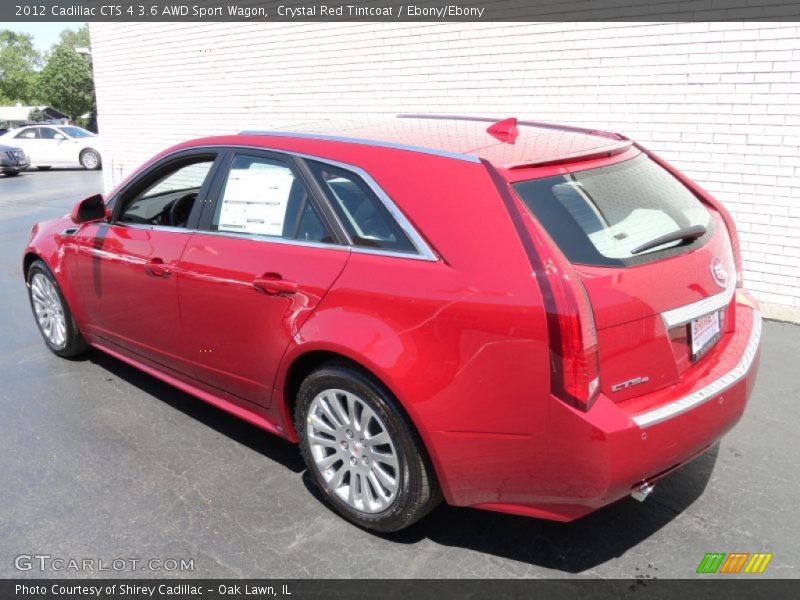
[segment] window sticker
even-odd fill
[[[233,168],[229,175],[222,201],[218,230],[232,232],[278,236],[282,235],[287,207],[291,189],[295,179],[290,169],[285,167],[261,162],[252,162],[245,168]]]

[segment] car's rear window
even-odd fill
[[[683,229],[701,226],[711,231],[710,214],[696,196],[671,174],[643,153],[635,158],[608,166],[561,175],[518,182],[513,187],[524,203],[558,245],[567,258],[574,263],[604,266],[622,266],[639,263],[681,251],[686,240],[670,241],[639,252],[633,251],[660,237]],[[706,234],[693,243],[704,243]]]

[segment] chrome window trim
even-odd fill
[[[121,221],[106,224],[114,226],[119,226],[145,230],[151,230],[166,231],[176,233],[181,233],[185,234],[189,233],[193,233],[197,230],[181,227],[177,227],[165,225],[138,223],[132,223]]]
[[[336,249],[349,249],[351,252],[433,262],[440,260],[394,202],[379,185],[365,170],[358,166],[322,157],[276,148],[247,145],[212,145],[183,148],[159,157],[159,161],[190,150],[210,150],[223,151],[227,149],[238,149],[273,152],[320,162],[351,171],[363,179],[381,201],[416,248],[418,254],[407,253],[371,248],[366,248],[352,245],[330,244],[287,239],[277,236],[267,236],[256,234],[240,234],[233,232],[223,232],[206,230],[179,228],[168,226],[118,222],[112,224],[148,229],[155,229],[173,231],[179,233],[193,233],[217,235],[229,235],[245,239],[257,239],[261,241]],[[119,191],[108,202],[116,201]]]
[[[346,246],[354,253],[365,254],[398,258],[402,258],[427,262],[437,262],[438,258],[420,255],[389,250],[383,250],[375,248],[370,248],[355,246]]]
[[[340,244],[333,244],[301,240],[294,240],[285,238],[278,236],[270,236],[262,234],[251,234],[223,231],[212,231],[197,229],[191,229],[168,226],[133,223],[123,223],[115,223],[116,226],[130,227],[145,230],[161,230],[177,233],[207,235],[234,238],[252,241],[272,243],[329,249],[342,250],[347,251],[352,249],[349,246]]]
[[[682,325],[702,316],[724,308],[728,305],[733,297],[735,290],[735,280],[730,278],[729,286],[723,292],[677,308],[662,312],[661,316],[665,326],[668,329]]]
[[[640,428],[666,420],[693,408],[705,402],[716,395],[728,389],[742,379],[749,371],[758,350],[762,328],[762,318],[760,313],[754,309],[751,335],[741,358],[734,368],[709,384],[690,394],[659,408],[634,416],[633,420]]]
[[[436,255],[395,203],[373,178],[363,169],[354,165],[333,160],[316,157],[299,153],[290,153],[301,158],[320,162],[352,172],[363,180],[376,195],[409,239],[419,255],[395,251],[360,247],[351,244],[351,248],[357,252],[423,259],[423,260],[434,261],[438,260]]]
[[[480,163],[480,159],[476,156],[453,151],[448,151],[427,147],[417,146],[373,139],[303,132],[298,132],[271,130],[240,130],[237,135],[273,136],[278,137],[295,137],[303,139],[310,139],[358,144],[408,151],[474,163]]]
[[[198,230],[192,232],[201,235],[206,235],[231,238],[240,239],[265,243],[273,243],[306,247],[311,247],[325,249],[331,249],[341,251],[349,251],[353,249],[350,246],[339,244],[289,239],[278,236],[271,236],[263,234],[252,234],[224,231]]]

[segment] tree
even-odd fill
[[[48,104],[70,116],[73,121],[83,114],[92,110],[94,103],[94,90],[92,69],[90,61],[76,52],[75,47],[69,43],[65,43],[62,39],[53,49],[40,76],[40,86],[42,94]]]
[[[47,120],[47,115],[40,108],[34,108],[29,111],[28,120],[32,122],[43,122]]]
[[[18,33],[8,30],[0,30],[0,102],[6,103],[17,102],[28,104],[35,103],[38,99],[38,70],[41,66],[42,60],[33,43],[32,35]]]
[[[75,48],[90,48],[90,37],[88,25],[85,25],[77,30],[67,29],[63,30],[60,34],[60,38],[58,44],[65,44]]]

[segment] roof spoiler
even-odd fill
[[[432,120],[456,120],[493,123],[497,125],[509,123],[513,119],[514,125],[534,127],[569,132],[578,133],[611,139],[627,141],[627,137],[619,133],[613,132],[567,125],[535,121],[519,121],[515,118],[505,119],[501,119],[486,117],[480,117],[449,115],[421,114],[399,114],[396,118],[434,119]]]
[[[594,159],[604,158],[620,154],[634,146],[633,142],[629,140],[625,140],[617,144],[607,146],[581,153],[561,156],[556,158],[538,161],[527,161],[506,165],[505,168],[513,169],[553,166],[564,164],[586,161]]]

